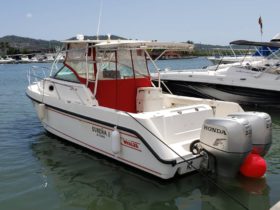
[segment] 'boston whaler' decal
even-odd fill
[[[122,146],[123,145],[129,147],[136,150],[141,151],[140,148],[140,143],[126,139],[123,137],[121,137]]]

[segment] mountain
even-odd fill
[[[228,46],[218,45],[204,44],[196,43],[195,46],[195,48],[199,50],[203,50],[204,48],[204,50],[219,49],[227,49],[230,47]]]
[[[48,51],[46,50],[55,49],[56,46],[57,47],[61,46],[61,42],[54,40],[49,41],[38,39],[34,39],[25,37],[21,37],[13,35],[9,35],[11,36],[5,36],[1,38],[0,39],[0,43],[8,43],[8,47],[18,49],[21,51],[25,50],[29,52]]]
[[[62,43],[60,41],[54,40],[46,41],[48,40],[35,39],[26,37],[22,37],[13,35],[8,35],[10,36],[5,36],[1,38],[0,39],[0,55],[14,54],[23,53],[46,52],[54,52],[57,47],[61,47]],[[219,48],[220,49],[228,49],[228,46],[215,45],[205,44],[197,44],[196,42],[195,46],[195,50],[194,54],[201,55],[205,54],[206,52],[210,50]],[[114,40],[126,40],[126,38],[115,35],[111,35],[111,39]],[[84,36],[85,41],[86,40],[88,39],[95,40],[97,36]],[[99,38],[101,40],[107,40],[109,36],[105,35],[100,35]],[[73,38],[69,38],[69,40],[74,40],[77,38],[75,37],[71,37]],[[192,41],[188,41],[188,43],[193,43]]]
[[[46,41],[48,40],[35,39],[26,37],[22,37],[13,35],[9,35],[1,38],[0,39],[0,55],[24,53],[43,52],[51,52],[55,51],[55,49],[62,46],[62,42],[55,40]],[[111,35],[111,39],[119,39],[124,40],[127,38],[120,37],[115,35]],[[83,38],[88,39],[96,39],[96,36],[86,36]],[[105,39],[108,37],[104,35],[100,35],[99,38],[100,40]],[[68,40],[75,40],[76,38],[77,37],[73,37]]]

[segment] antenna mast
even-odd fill
[[[100,25],[102,14],[103,4],[103,0],[100,0],[100,4],[99,15],[98,21],[97,32],[97,40],[99,40],[99,35]]]

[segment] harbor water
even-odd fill
[[[264,178],[256,180],[247,179],[240,176],[234,179],[215,178],[213,182],[197,173],[176,178],[169,181],[163,181],[120,163],[111,160],[103,156],[64,141],[45,132],[37,117],[30,101],[25,94],[25,90],[28,84],[27,71],[33,64],[11,64],[7,65],[0,65],[0,210],[31,210],[35,209],[46,210],[160,210],[237,210],[241,209],[266,210],[280,200],[280,108],[260,108],[250,107],[244,109],[263,111],[267,112],[271,115],[273,123],[273,144],[266,158],[268,169]],[[195,58],[193,59],[171,60],[159,61],[159,65],[163,70],[166,66],[171,69],[179,69],[183,66],[190,68],[199,68],[209,64],[205,58]],[[42,66],[50,67],[50,64],[35,64]]]

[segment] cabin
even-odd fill
[[[106,48],[106,44],[104,44],[99,41],[81,41],[66,41],[66,57],[62,67],[53,77],[58,79],[85,84],[92,92],[97,101],[100,106],[133,113],[137,113],[136,104],[137,88],[153,87],[148,69],[147,62],[144,49],[132,48],[127,49],[125,48],[114,47]],[[105,47],[99,46],[101,43]]]

